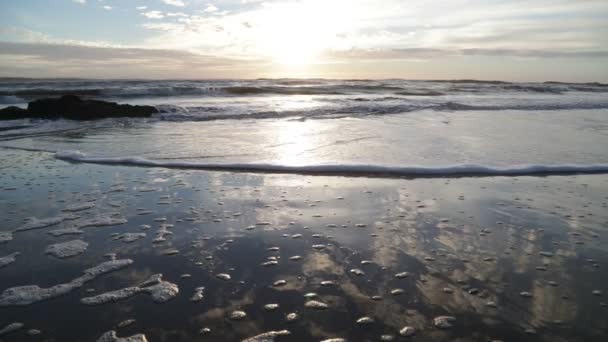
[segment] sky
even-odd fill
[[[0,77],[53,77],[174,79],[315,77],[332,78],[479,79],[529,81],[608,82],[608,0],[264,0],[0,0]]]

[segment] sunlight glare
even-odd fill
[[[343,13],[344,9],[330,2],[313,0],[314,1],[267,4],[261,19],[261,32],[258,44],[263,54],[269,56],[274,61],[282,64],[293,65],[311,64],[316,62],[319,55],[323,50],[331,47],[340,31],[344,29]]]

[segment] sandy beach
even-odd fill
[[[111,330],[123,337],[144,333],[149,341],[173,341],[242,340],[267,332],[288,330],[289,335],[276,334],[276,341],[306,341],[339,338],[357,341],[401,339],[414,330],[418,341],[601,341],[606,329],[604,296],[606,276],[601,270],[608,257],[604,241],[605,233],[608,179],[605,175],[580,175],[541,177],[492,177],[415,179],[216,172],[83,164],[58,160],[50,153],[1,149],[0,207],[3,227],[0,257],[13,255],[13,260],[1,266],[0,321],[24,324],[2,338],[8,341],[26,340],[39,331],[39,338],[69,341],[96,340]],[[74,282],[89,269],[111,261],[131,260],[80,284]],[[52,291],[30,291],[30,302],[24,301],[24,285],[35,285]],[[436,317],[453,316],[449,329],[442,328]],[[49,254],[49,246],[64,243],[56,249],[69,255]],[[53,286],[71,283],[69,292],[61,293]]]

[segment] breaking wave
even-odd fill
[[[66,161],[98,164],[149,167],[177,168],[207,170],[241,172],[284,173],[320,175],[380,176],[395,177],[456,177],[479,176],[514,176],[537,175],[552,175],[596,173],[608,173],[608,164],[574,164],[552,165],[526,165],[506,167],[498,167],[464,164],[438,167],[408,166],[369,165],[361,164],[327,164],[294,166],[288,165],[260,163],[199,163],[175,161],[158,161],[137,157],[101,157],[89,155],[78,151],[61,151],[54,154],[55,158]]]
[[[599,93],[608,92],[608,86],[600,83],[560,83],[556,82],[534,83],[514,83],[498,81],[457,80],[447,81],[415,81],[395,80],[375,81],[351,80],[347,81],[329,80],[284,79],[277,80],[236,81],[232,80],[216,81],[75,81],[56,82],[47,81],[18,83],[12,82],[0,82],[0,100],[7,103],[25,98],[34,98],[73,95],[92,97],[134,98],[139,97],[206,96],[305,95],[391,94],[406,96],[440,96],[467,93],[529,93],[559,95],[568,92],[582,92]]]
[[[355,98],[354,105],[329,106],[310,109],[285,110],[246,112],[240,112],[225,108],[208,106],[204,107],[183,107],[172,105],[161,105],[156,107],[161,112],[155,116],[162,121],[205,121],[228,120],[240,120],[284,118],[296,117],[306,119],[327,119],[347,117],[359,117],[376,116],[406,113],[425,110],[450,112],[465,111],[503,111],[514,110],[539,111],[608,109],[608,102],[590,103],[552,103],[497,105],[471,105],[448,101],[443,103],[436,103],[405,101],[399,101],[400,99],[389,98],[389,99],[359,101]]]

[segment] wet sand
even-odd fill
[[[242,173],[77,164],[57,160],[47,153],[0,149],[0,304],[0,339],[6,342],[27,340],[86,341],[113,341],[124,336],[153,341],[239,341],[243,340],[316,341],[341,338],[350,341],[403,340],[432,341],[605,341],[608,335],[608,273],[601,271],[608,261],[607,227],[608,219],[608,174],[538,177],[497,177],[408,179]],[[71,284],[70,290],[29,303],[19,305],[19,290],[27,284],[50,290],[61,284]],[[122,264],[89,273],[115,260]]]

